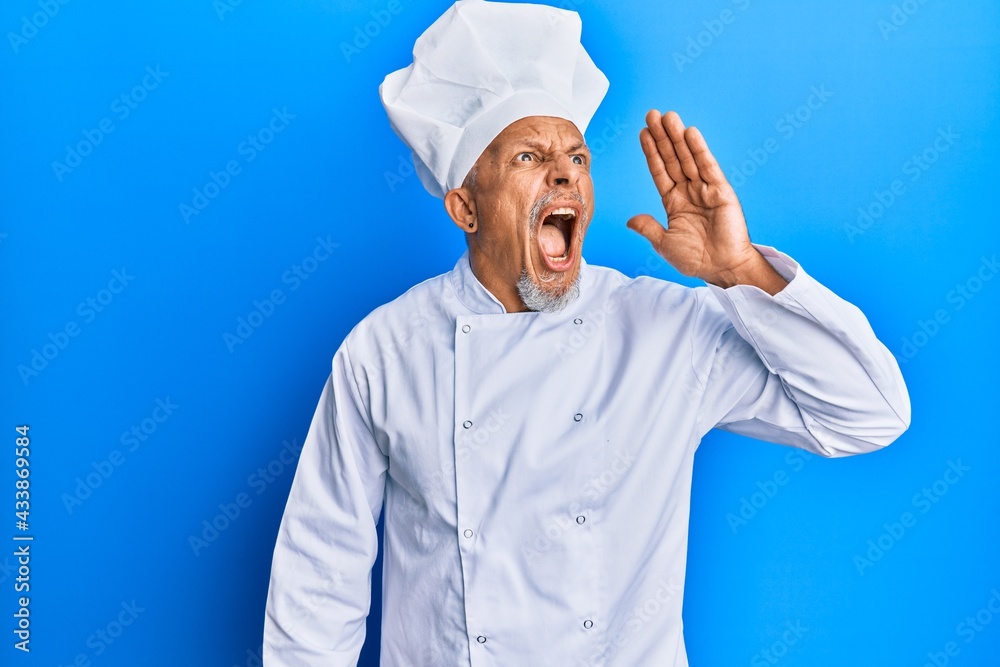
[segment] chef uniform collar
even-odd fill
[[[481,283],[472,270],[469,255],[467,248],[459,259],[450,275],[452,286],[462,304],[475,314],[504,314],[508,312],[501,302]],[[581,254],[579,272],[580,296],[561,313],[569,312],[582,302],[590,276],[586,261]]]

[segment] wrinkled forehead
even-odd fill
[[[513,122],[498,134],[484,152],[496,157],[507,149],[514,149],[521,146],[528,145],[543,150],[562,150],[585,145],[583,136],[574,123],[562,118],[546,116],[529,116]]]

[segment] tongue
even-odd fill
[[[551,257],[562,257],[566,252],[566,243],[562,231],[556,226],[552,224],[543,224],[539,233],[539,242],[544,252]]]

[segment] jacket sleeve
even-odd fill
[[[713,298],[705,297],[699,314],[704,334],[694,356],[695,370],[704,388],[698,418],[702,432],[717,427],[758,439],[799,447],[825,457],[840,457],[872,451],[888,445],[910,426],[910,401],[897,361],[876,337],[862,312],[821,285],[786,255],[766,246],[756,246],[789,284],[774,297],[754,286],[740,285],[725,289],[709,285]]]
[[[278,533],[273,556],[264,627],[263,654],[265,667],[356,666],[366,634],[365,623],[371,600],[371,572],[378,550],[376,526],[381,511],[388,460],[379,448],[369,426],[369,414],[351,366],[346,342],[333,357],[332,371],[324,387],[304,443]]]

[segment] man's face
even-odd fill
[[[478,160],[475,167],[475,185],[472,190],[477,228],[469,239],[474,268],[481,280],[486,279],[488,288],[504,302],[504,293],[516,294],[527,309],[553,311],[561,308],[575,297],[584,237],[593,214],[593,187],[590,175],[590,154],[576,126],[568,120],[553,117],[533,116],[514,122],[498,135]]]

